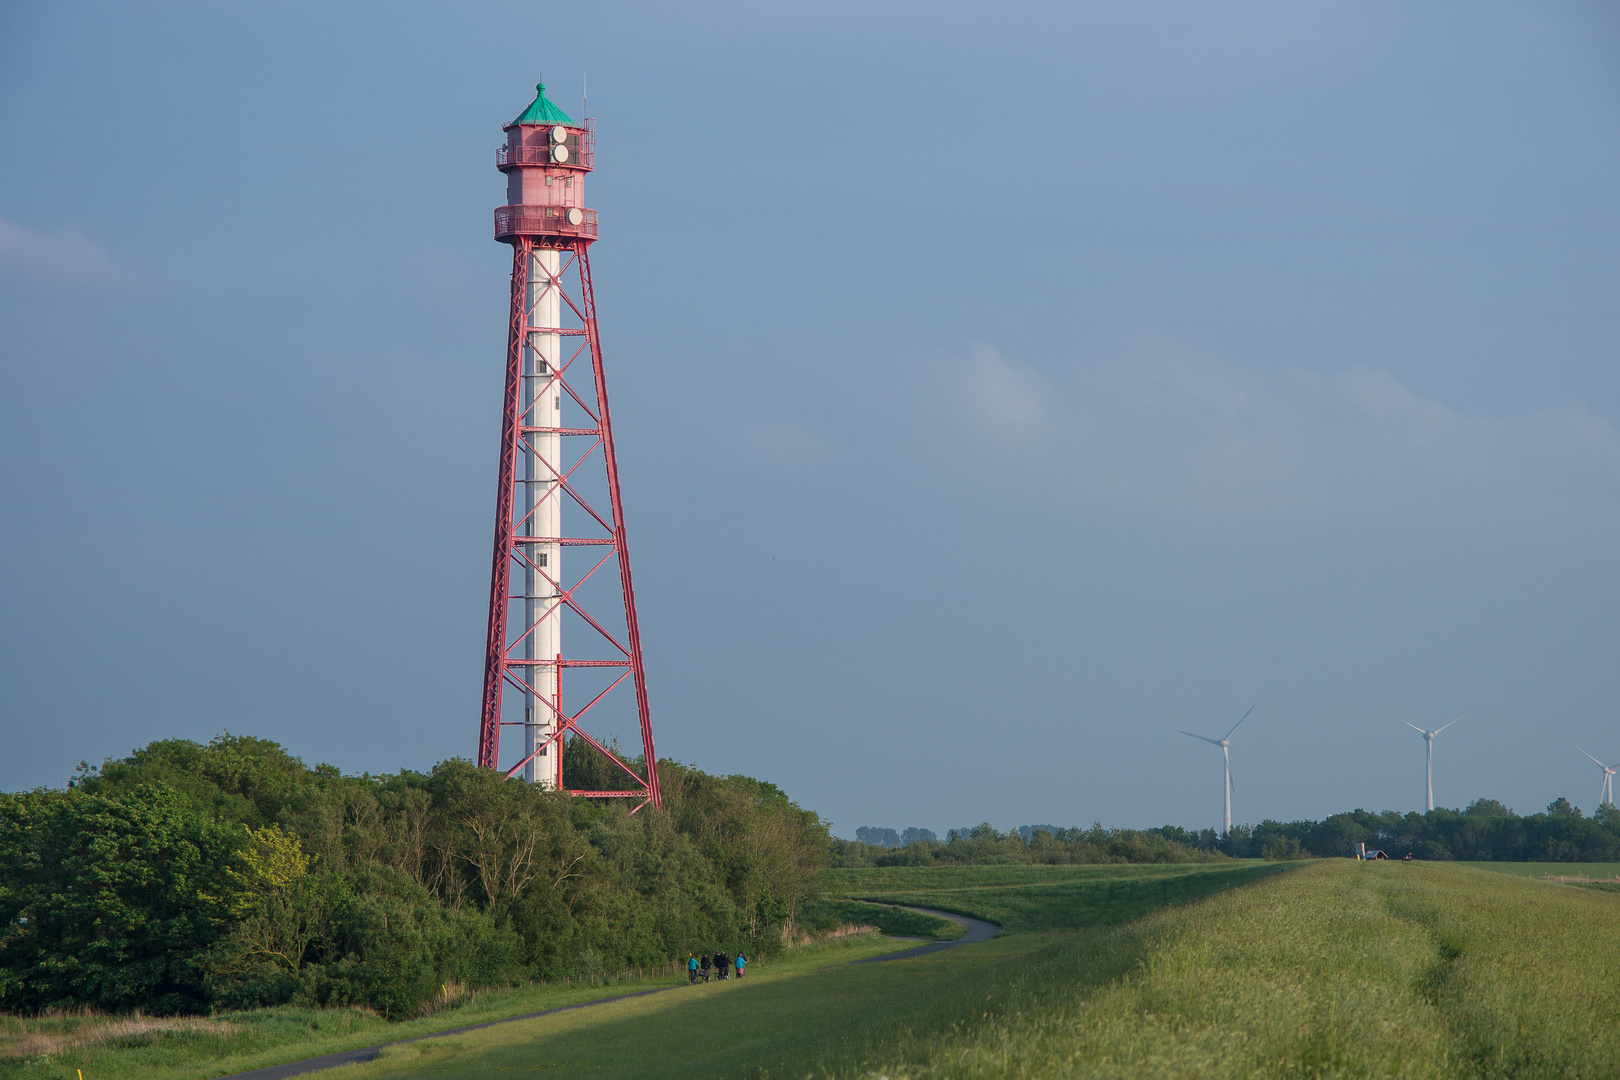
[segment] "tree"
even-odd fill
[[[130,791],[101,795],[73,789],[0,795],[0,1004],[7,1011],[86,1005],[112,1010],[139,1007],[158,1014],[199,1009],[211,999],[203,955],[228,932],[238,895],[229,872],[250,838],[240,825],[219,821],[170,788],[143,784]]]
[[[1557,816],[1579,818],[1583,817],[1582,810],[1572,805],[1566,797],[1560,796],[1547,806],[1547,814]]]

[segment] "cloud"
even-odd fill
[[[46,284],[73,284],[107,281],[116,275],[113,263],[104,251],[90,239],[74,232],[45,233],[34,231],[0,217],[0,273]]]
[[[737,440],[744,454],[756,462],[773,467],[792,469],[812,469],[840,464],[845,458],[837,437],[813,431],[795,420],[777,420],[744,425],[737,431]]]
[[[947,363],[944,367],[946,380],[964,425],[979,436],[1006,446],[1023,448],[1038,444],[1052,428],[1051,391],[1045,381],[1031,369],[1010,363],[989,345],[975,345],[967,362]]]
[[[1330,520],[1392,514],[1506,519],[1548,515],[1559,521],[1620,524],[1620,434],[1611,422],[1572,401],[1504,416],[1469,414],[1419,395],[1388,373],[1359,366],[1330,376],[1302,369],[1265,370],[1236,364],[1203,347],[1145,333],[1045,374],[1007,360],[987,346],[947,365],[944,430],[936,414],[934,439],[968,440],[987,466],[1075,498],[1124,504],[1154,512],[1222,518],[1252,516]]]

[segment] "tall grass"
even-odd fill
[[[843,1075],[880,1072],[895,1078],[1060,1077],[1305,1077],[1620,1077],[1620,992],[1613,977],[1613,958],[1620,955],[1620,897],[1442,864],[1363,864],[1334,860],[1111,931],[1078,937],[1031,960],[1028,977],[974,1020],[942,1034],[908,1034]],[[1120,977],[1100,986],[1083,974],[1099,953],[1140,950],[1140,960]]]
[[[70,1052],[112,1045],[142,1044],[156,1038],[188,1039],[198,1036],[231,1036],[239,1031],[239,1026],[223,1020],[197,1017],[150,1017],[138,1011],[128,1015],[108,1016],[90,1009],[52,1011],[33,1018],[0,1016],[0,1058],[40,1060]]]

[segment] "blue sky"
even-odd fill
[[[60,784],[73,768],[163,737],[253,732],[350,771],[419,767],[474,752],[509,260],[488,229],[504,190],[491,151],[541,75],[571,113],[587,71],[599,156],[587,190],[604,223],[593,254],[660,753],[775,780],[836,826],[1216,823],[1219,753],[1177,729],[1217,735],[1255,704],[1232,749],[1238,821],[1422,805],[1422,741],[1385,713],[1431,727],[1470,714],[1436,742],[1436,798],[1447,806],[1492,796],[1528,813],[1561,794],[1591,809],[1601,775],[1563,740],[1620,759],[1620,302],[1620,15],[1604,4],[586,5],[16,5],[0,11],[0,724],[0,786]]]

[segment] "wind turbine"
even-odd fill
[[[1432,778],[1432,745],[1436,736],[1468,715],[1461,716],[1438,729],[1431,731],[1418,727],[1391,713],[1392,717],[1423,735],[1426,746],[1427,809],[1431,812],[1434,808],[1434,802]]]
[[[1221,739],[1213,739],[1182,730],[1182,733],[1212,744],[1222,749],[1225,766],[1225,782],[1223,788],[1225,804],[1224,827],[1223,835],[1229,834],[1232,826],[1231,803],[1232,782],[1230,775],[1230,764],[1229,749],[1231,736],[1252,711],[1255,706],[1251,706],[1243,715]]]
[[[1620,770],[1620,766],[1608,766],[1597,759],[1576,744],[1566,738],[1569,743],[1595,763],[1604,771],[1604,777],[1602,783],[1599,806],[1613,803],[1613,778],[1616,772]]]

